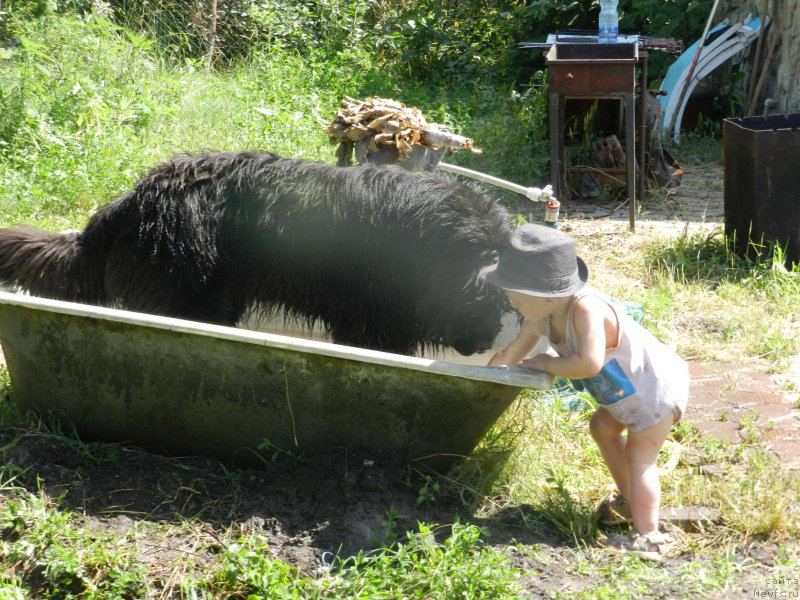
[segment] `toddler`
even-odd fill
[[[634,528],[629,534],[609,537],[609,547],[657,561],[663,557],[671,540],[658,529],[660,485],[656,462],[659,452],[672,426],[680,420],[688,401],[689,377],[686,363],[639,324],[617,310],[609,299],[587,286],[588,270],[584,261],[577,257],[572,239],[554,228],[526,223],[516,229],[509,247],[501,255],[497,264],[485,269],[482,274],[486,281],[503,289],[523,319],[519,334],[490,360],[489,365],[520,365],[579,382],[597,401],[598,407],[590,422],[590,431],[619,491],[600,506],[606,523],[631,521]],[[526,359],[544,337],[559,356],[544,353]]]

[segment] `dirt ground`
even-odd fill
[[[126,445],[80,444],[60,435],[16,430],[0,430],[0,455],[4,464],[19,467],[19,482],[35,494],[40,488],[49,498],[59,498],[59,505],[83,516],[87,528],[129,537],[151,565],[151,572],[169,581],[170,572],[189,557],[199,566],[213,563],[220,540],[227,530],[264,536],[275,556],[309,574],[316,572],[330,552],[344,556],[379,545],[387,539],[386,514],[391,508],[401,516],[397,530],[415,529],[416,522],[450,524],[460,511],[462,519],[489,528],[488,544],[506,550],[513,564],[524,569],[528,598],[550,597],[555,593],[590,589],[598,582],[575,571],[576,544],[563,538],[544,520],[527,507],[514,507],[487,520],[468,514],[456,500],[441,496],[436,502],[417,504],[421,474],[410,469],[383,464],[379,457],[350,455],[340,452],[303,461],[281,460],[258,469],[238,470],[201,457],[173,458],[154,455]],[[679,193],[649,204],[639,216],[639,230],[644,235],[650,229],[679,231],[689,219],[693,228],[720,221],[722,213],[722,170],[687,175]],[[570,226],[575,230],[618,227],[627,222],[627,207],[578,202],[566,207]],[[646,597],[669,598],[686,596],[679,579],[664,578]],[[696,559],[691,553],[668,560],[664,568],[678,572]],[[755,589],[746,571],[736,592]],[[536,554],[524,553],[515,544],[536,545]],[[761,550],[751,547],[747,550],[750,562]],[[177,529],[149,525],[184,525]]]
[[[681,186],[655,194],[648,194],[634,216],[636,235],[645,235],[655,232],[678,236],[687,226],[691,233],[700,229],[711,230],[723,223],[724,211],[724,173],[722,164],[704,164],[700,167],[684,166],[686,173],[681,177]],[[606,230],[629,224],[630,213],[624,189],[620,191],[621,199],[611,201],[575,199],[567,202],[564,211],[568,221],[567,228],[580,231]]]

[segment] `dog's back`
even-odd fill
[[[220,153],[181,157],[160,166],[141,179],[132,190],[98,210],[81,233],[57,234],[22,227],[0,230],[0,280],[38,295],[233,326],[249,307],[280,308],[309,323],[321,320],[338,342],[411,354],[419,345],[454,346],[466,355],[486,347],[499,330],[504,297],[475,278],[478,269],[491,262],[510,237],[510,216],[477,188],[437,174],[409,173],[398,167],[361,167],[341,168],[262,153]]]

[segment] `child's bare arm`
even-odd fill
[[[511,365],[520,364],[525,357],[538,345],[542,338],[541,329],[541,324],[537,321],[533,321],[529,319],[524,319],[519,333],[506,347],[496,353],[488,363],[489,366],[504,365]]]
[[[541,354],[525,361],[523,365],[569,379],[579,379],[592,377],[598,374],[603,367],[607,345],[606,337],[604,305],[598,305],[593,302],[594,299],[585,298],[580,300],[576,306],[573,314],[575,328],[578,340],[578,349],[576,353],[565,357],[555,357],[545,354]]]

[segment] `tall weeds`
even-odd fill
[[[334,150],[324,133],[344,96],[365,97],[379,94],[419,107],[430,119],[476,139],[485,152],[478,156],[453,155],[446,160],[469,163],[474,168],[529,185],[545,185],[544,108],[538,88],[521,95],[509,89],[483,87],[469,92],[441,84],[437,87],[418,81],[401,83],[372,56],[355,46],[324,56],[312,51],[306,55],[274,47],[268,52],[255,48],[251,59],[228,70],[208,70],[202,61],[168,59],[158,52],[154,42],[99,15],[90,13],[81,18],[52,16],[17,23],[20,46],[0,52],[0,223],[25,221],[53,228],[80,227],[88,215],[123,191],[151,167],[178,154],[217,150],[271,150],[280,154],[334,163]]]

